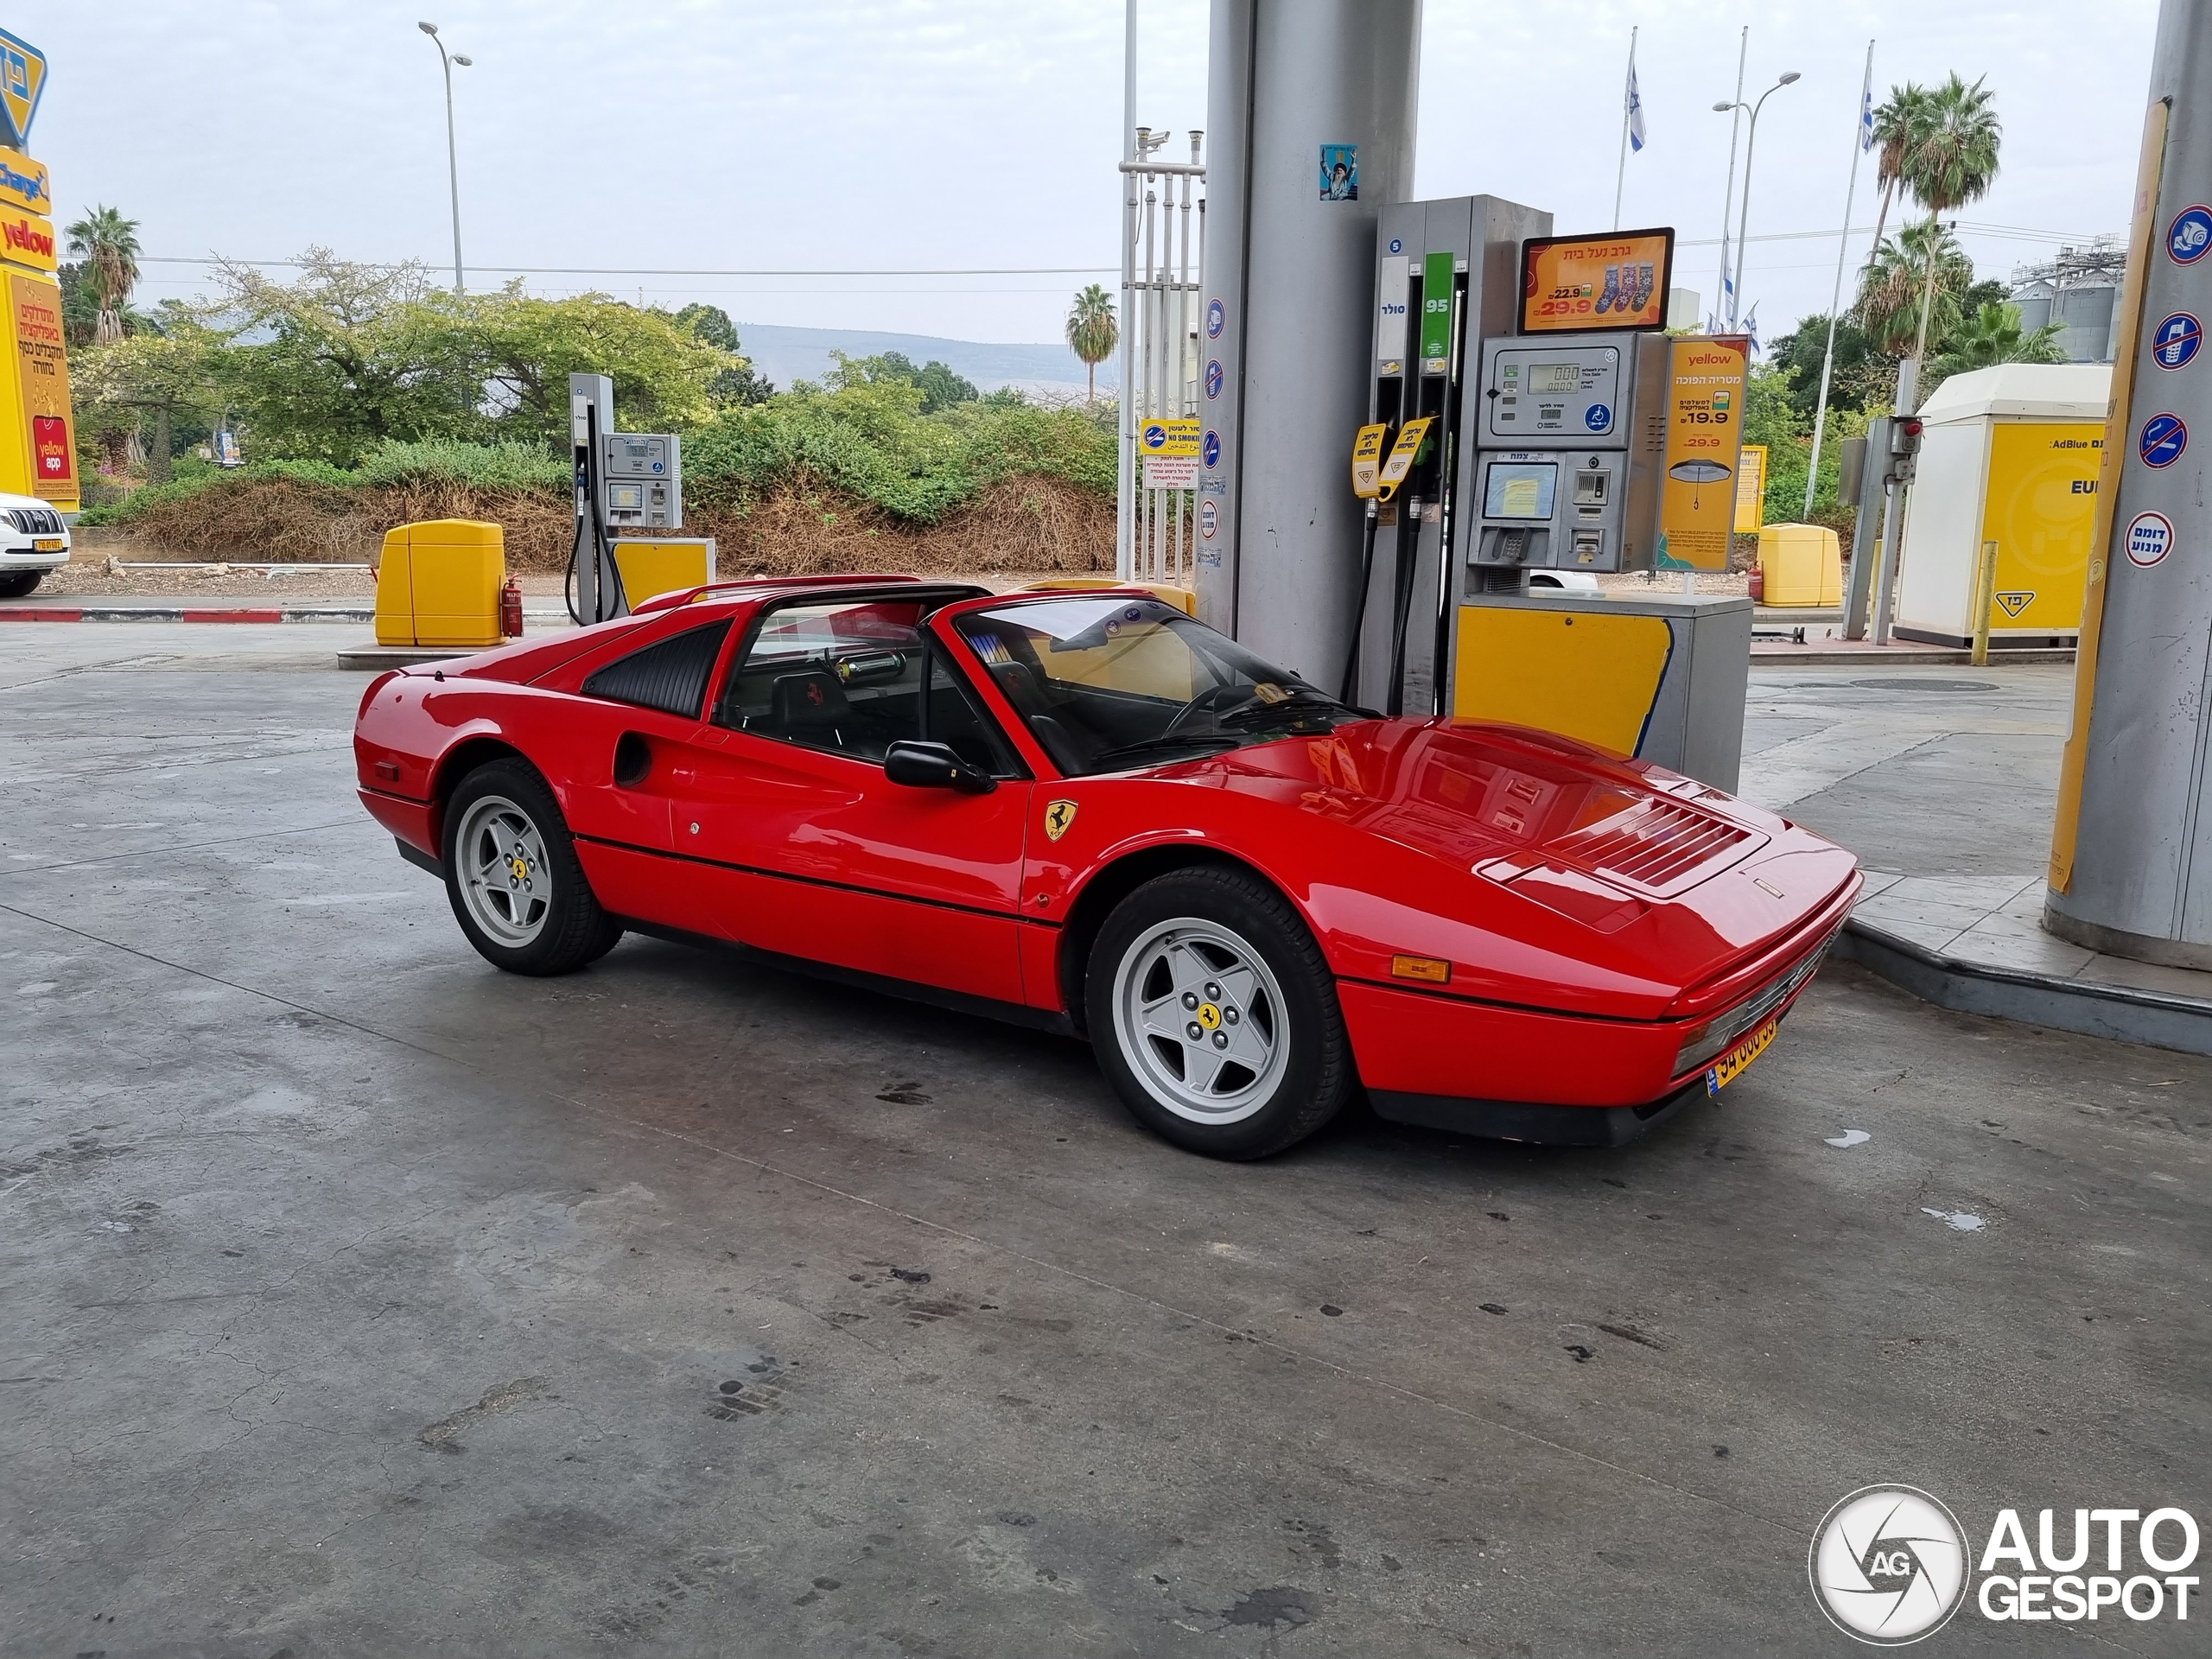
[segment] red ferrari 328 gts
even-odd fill
[[[806,971],[1087,1037],[1129,1109],[1165,1137],[1209,1154],[1257,1158],[1311,1135],[1361,1087],[1383,1117],[1480,1134],[1574,1145],[1619,1144],[1750,1064],[1808,982],[1862,884],[1852,855],[1795,825],[1688,779],[1536,730],[1362,713],[1138,589],[994,595],[977,587],[874,576],[730,583],[662,596],[624,620],[376,680],[362,699],[355,735],[361,798],[409,859],[442,876],[463,932],[490,963],[518,974],[560,975],[605,955],[626,930],[734,947]]]

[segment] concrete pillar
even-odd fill
[[[1369,337],[1378,208],[1411,197],[1419,62],[1421,0],[1213,0],[1211,24],[1208,201],[1201,334],[1204,424],[1196,581],[1201,617],[1262,655],[1333,690],[1344,669],[1358,596],[1361,510],[1350,488],[1349,449],[1368,407]],[[1323,187],[1322,149],[1356,145],[1357,200],[1329,200]]]
[[[2212,6],[2204,0],[2164,0],[2158,31],[2110,422],[2077,675],[2073,734],[2068,741],[2044,925],[2073,941],[2146,961],[2212,969],[2212,352],[2202,349],[2201,328],[2212,314]]]

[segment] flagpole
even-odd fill
[[[1748,45],[1748,24],[1743,28],[1739,48],[1739,64],[1732,122],[1731,146],[1721,226],[1720,264],[1714,315],[1717,321],[1725,316],[1726,326],[1732,329],[1735,321],[1733,297],[1729,287],[1729,251],[1728,217],[1733,200],[1733,175],[1742,112],[1742,92]]]
[[[1856,175],[1860,158],[1866,149],[1871,108],[1872,67],[1875,41],[1871,39],[1867,49],[1861,102],[1855,124],[1850,174],[1844,216],[1839,237],[1837,267],[1816,408],[1816,418],[1805,496],[1804,519],[1810,522],[1817,480],[1833,366],[1834,349],[1840,314],[1840,289],[1847,260],[1851,212],[1855,194]]]
[[[1635,55],[1638,29],[1632,28],[1627,72],[1624,86],[1622,119],[1612,227],[1616,232],[1619,228],[1631,114],[1631,94],[1634,83]]]

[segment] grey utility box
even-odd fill
[[[1504,721],[1554,732],[1646,760],[1734,794],[1739,785],[1753,605],[1747,597],[1566,591],[1469,596],[1460,603],[1454,631],[1452,715],[1456,719]]]

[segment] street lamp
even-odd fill
[[[448,135],[449,181],[453,221],[454,281],[456,295],[464,291],[461,246],[458,203],[457,164],[452,93],[451,71],[452,66],[472,67],[472,60],[468,56],[447,54],[435,23],[422,21],[417,27],[431,39],[440,53],[444,75]]]
[[[1732,328],[1737,321],[1735,303],[1740,303],[1743,289],[1745,242],[1758,118],[1766,99],[1783,87],[1794,84],[1802,78],[1800,72],[1786,72],[1753,104],[1746,106],[1739,100],[1722,100],[1713,106],[1716,112],[1727,112],[1749,108],[1750,120],[1745,149],[1745,181],[1740,203],[1733,293],[1729,320]]]

